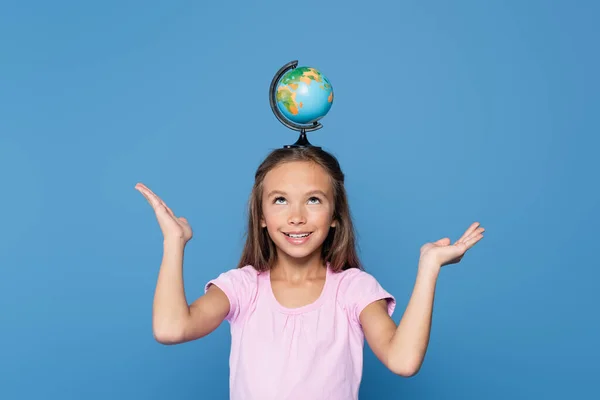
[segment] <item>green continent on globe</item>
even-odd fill
[[[295,99],[296,97],[296,91],[300,82],[304,83],[308,86],[314,81],[323,84],[318,87],[322,90],[330,89],[330,82],[316,69],[309,67],[298,67],[286,73],[282,78],[277,88],[276,99],[293,115],[298,115],[299,109],[303,106],[301,102],[297,103]],[[333,100],[333,92],[331,92],[327,100],[330,104]]]

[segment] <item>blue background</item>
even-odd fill
[[[186,250],[185,281],[189,301],[200,295],[205,281],[236,265],[242,246],[246,203],[256,166],[270,150],[295,141],[297,136],[278,122],[269,109],[267,91],[274,72],[291,59],[320,69],[330,80],[337,96],[322,129],[308,138],[338,156],[347,175],[347,184],[365,265],[400,302],[394,320],[399,321],[414,284],[419,246],[447,235],[455,240],[475,219],[487,227],[486,237],[457,265],[444,268],[438,282],[430,347],[421,373],[409,380],[391,375],[366,348],[361,399],[542,399],[591,398],[596,389],[599,327],[598,262],[598,115],[599,105],[597,1],[397,1],[291,3],[246,1],[220,2],[107,0],[102,2],[54,1],[4,1],[0,7],[0,208],[0,399],[218,399],[227,398],[229,335],[226,323],[206,339],[176,346],[160,346],[151,335],[151,304],[162,252],[161,234],[150,207],[133,185],[143,181],[192,224],[196,234]]]

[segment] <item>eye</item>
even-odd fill
[[[284,197],[276,197],[273,201],[274,204],[283,204],[282,202],[286,201]]]
[[[321,202],[321,200],[317,197],[313,197],[309,198],[309,203],[312,204],[320,204]]]

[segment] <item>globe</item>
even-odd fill
[[[321,72],[314,68],[308,67],[298,67],[289,71],[283,75],[277,84],[276,89],[276,103],[279,110],[284,116],[292,122],[299,124],[311,124],[323,118],[329,111],[332,105],[333,99],[333,90],[329,81]]]

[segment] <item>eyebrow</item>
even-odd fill
[[[284,192],[279,190],[274,190],[270,192],[269,193],[267,197],[269,198],[275,195],[282,195],[284,196],[288,194]],[[326,198],[327,196],[323,191],[319,190],[314,190],[307,193],[305,194],[308,196],[318,194]]]

